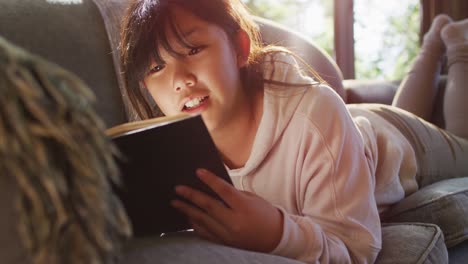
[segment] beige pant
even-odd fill
[[[466,22],[462,21],[457,27],[459,36],[443,42],[446,49],[448,71],[446,88],[443,97],[443,114],[445,122],[445,129],[439,128],[424,120],[429,120],[433,112],[434,102],[438,93],[438,82],[444,54],[437,41],[441,37],[439,31],[435,30],[422,45],[421,51],[415,61],[411,70],[406,77],[399,88],[392,104],[397,107],[386,107],[384,112],[379,111],[382,116],[400,130],[411,143],[415,151],[418,164],[418,176],[420,187],[444,179],[464,176],[468,176],[468,120],[466,116],[468,112],[468,44],[466,36],[468,30]],[[416,115],[424,119],[419,119]],[[405,109],[407,112],[399,109]]]
[[[435,182],[445,179],[468,176],[468,139],[459,137],[424,120],[409,112],[396,107],[385,105],[368,105],[367,109],[377,114],[382,117],[398,129],[407,139],[413,147],[415,152],[418,166],[417,175],[417,180],[420,188]]]

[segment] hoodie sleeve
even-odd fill
[[[292,215],[283,210],[283,232],[281,240],[272,253],[304,261],[308,263],[373,263],[376,258],[381,247],[381,237],[380,222],[374,195],[374,179],[370,172],[364,150],[363,141],[342,100],[327,86],[315,86],[317,91],[311,94],[310,98],[303,98],[308,102],[303,111],[299,109],[296,115],[303,124],[298,157],[298,171],[295,176],[297,206],[300,211],[300,215]]]

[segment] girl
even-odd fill
[[[311,263],[373,263],[381,247],[381,235],[379,215],[389,206],[418,189],[416,178],[428,173],[439,174],[434,168],[444,168],[443,174],[454,176],[468,173],[467,156],[468,141],[458,136],[467,136],[468,128],[460,128],[464,132],[443,131],[407,112],[395,107],[375,105],[346,106],[336,93],[316,76],[315,80],[302,74],[292,54],[279,47],[264,47],[260,44],[257,29],[240,0],[140,0],[132,2],[122,32],[122,49],[121,58],[126,80],[127,96],[138,118],[145,119],[160,114],[171,115],[183,112],[201,114],[233,180],[235,188],[226,184],[206,170],[199,169],[196,174],[228,204],[229,208],[198,191],[179,185],[175,192],[196,204],[201,210],[180,201],[173,201],[172,205],[188,215],[197,234],[206,239],[234,247],[279,255]],[[443,151],[453,149],[453,155],[444,160],[435,153],[419,151],[420,144],[437,144]],[[439,41],[440,26],[429,33],[431,41]],[[428,131],[432,137],[415,138],[420,130]],[[455,61],[451,67],[466,66],[464,62]],[[454,23],[446,26],[457,30],[461,27]]]

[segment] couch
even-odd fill
[[[119,20],[125,7],[125,0],[1,0],[0,5],[0,36],[25,49],[57,64],[80,77],[96,94],[95,108],[107,127],[127,121],[129,115],[121,95],[122,80],[119,74],[120,69],[117,57]],[[383,248],[376,263],[465,263],[468,259],[468,177],[461,177],[425,186],[393,207],[382,219]],[[337,92],[348,103],[374,102],[390,104],[398,85],[398,81],[381,81],[343,80],[340,70],[329,56],[312,42],[291,30],[264,19],[257,18],[265,42],[285,45],[300,54]],[[27,260],[21,254],[20,245],[14,227],[15,222],[9,185],[0,176],[0,194],[11,199],[0,199],[2,211],[0,219],[0,245],[7,245],[0,249],[0,258],[8,262],[8,254],[12,263],[22,263]],[[128,263],[149,263],[155,259],[160,260],[155,245],[159,243],[139,243],[131,241],[126,252]],[[191,239],[187,244],[182,244],[188,252],[202,252],[204,243],[195,239]],[[222,255],[211,255],[205,252],[212,263],[229,261],[230,249],[225,248]],[[287,260],[277,259],[268,259],[267,255],[264,260],[253,258],[242,263],[291,263]],[[434,115],[434,120],[438,125],[443,126],[439,105]],[[200,254],[199,258],[191,258],[192,263],[209,263]],[[174,238],[174,243],[177,247],[178,239]],[[444,86],[444,78],[439,85]]]

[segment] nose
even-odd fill
[[[180,92],[185,89],[189,89],[195,86],[197,81],[197,79],[195,75],[191,72],[186,70],[183,70],[178,73],[174,82],[175,92]]]

